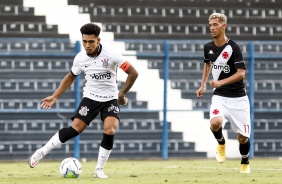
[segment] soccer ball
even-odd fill
[[[60,167],[60,171],[61,175],[65,178],[78,178],[82,171],[82,167],[80,162],[75,158],[71,157],[67,158],[66,158],[61,162]]]

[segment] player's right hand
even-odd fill
[[[198,98],[203,96],[205,91],[205,89],[204,88],[200,88],[196,91],[196,95]]]
[[[51,109],[52,106],[56,101],[58,99],[52,96],[49,96],[43,99],[42,100],[41,106],[40,107],[44,109]]]
[[[128,104],[128,100],[127,96],[126,98],[124,94],[120,93],[118,95],[118,104],[122,106],[124,106]]]

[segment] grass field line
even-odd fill
[[[250,166],[252,171],[282,171],[282,167],[281,169],[279,168],[252,168],[250,164]],[[200,167],[197,169],[202,169],[206,170],[211,169],[215,170],[219,169],[219,167]],[[238,170],[238,168],[220,168],[221,171],[222,170]],[[171,166],[170,168],[172,168]]]

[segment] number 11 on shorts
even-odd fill
[[[244,127],[245,133],[249,133],[250,132],[249,127],[249,125],[244,125]]]

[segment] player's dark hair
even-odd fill
[[[82,34],[90,35],[94,34],[96,36],[94,37],[99,37],[99,36],[101,29],[98,25],[92,23],[88,23],[88,24],[83,25],[80,29],[81,34],[84,35]]]

